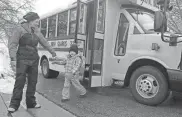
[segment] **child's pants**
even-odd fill
[[[65,78],[64,87],[62,91],[62,99],[69,99],[70,97],[70,89],[71,83],[80,93],[80,95],[85,95],[86,93],[86,89],[80,84],[79,80],[78,76],[79,78],[79,75],[74,75],[76,76],[70,77],[70,78],[66,76]]]

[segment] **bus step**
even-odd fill
[[[89,78],[85,77],[82,81],[79,82],[87,89],[89,88]]]
[[[113,79],[112,87],[115,88],[123,88],[124,86],[124,81],[120,80]]]

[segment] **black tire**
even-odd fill
[[[60,72],[49,69],[49,63],[47,59],[43,59],[41,63],[41,70],[44,77],[44,78],[48,78],[46,79],[51,78],[57,78],[59,74],[59,73]]]
[[[144,66],[142,67],[141,67],[134,71],[134,72],[131,77],[130,82],[130,89],[134,98],[135,98],[135,100],[142,104],[148,105],[151,106],[155,106],[160,104],[166,100],[169,94],[168,88],[168,84],[167,80],[161,71],[154,67],[150,66]],[[143,74],[149,74],[156,78],[157,82],[158,80],[158,84],[159,88],[158,91],[154,97],[149,98],[143,97],[145,96],[140,95],[139,91],[137,91],[137,84],[136,86],[137,80],[141,75],[145,75]],[[156,85],[156,83],[152,82],[153,85]]]

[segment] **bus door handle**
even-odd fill
[[[156,43],[152,43],[152,50],[158,51],[160,48],[160,46]]]
[[[120,63],[120,59],[117,59],[117,62]]]

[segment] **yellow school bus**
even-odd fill
[[[182,91],[181,83],[182,85],[182,72],[180,69],[182,45],[175,40],[180,41],[180,38],[172,37],[170,32],[155,32],[154,22],[156,17],[155,13],[160,10],[160,6],[158,6],[156,0],[86,0],[70,5],[67,9],[54,12],[46,15],[41,18],[41,31],[56,51],[58,56],[66,56],[70,46],[76,39],[80,50],[82,50],[86,58],[85,74],[83,81],[89,87],[104,87],[120,85],[126,87],[130,86],[130,88],[134,98],[140,103],[148,105],[157,105],[163,102],[168,96],[170,91]],[[64,66],[54,65],[48,59],[52,56],[46,51],[39,47],[40,63],[42,69],[42,73],[45,78],[57,77],[60,72],[64,72]],[[164,34],[167,36],[160,36]]]

